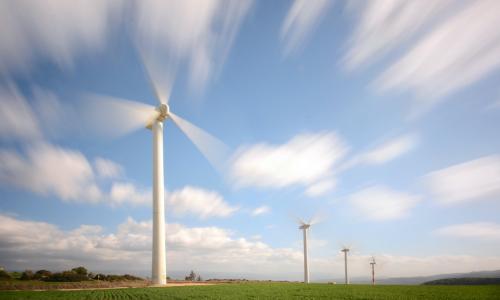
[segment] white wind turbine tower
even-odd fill
[[[310,282],[309,275],[310,275],[308,262],[308,232],[310,227],[314,224],[318,223],[318,220],[311,219],[308,223],[299,218],[298,220],[299,224],[299,229],[303,231],[303,241],[304,263],[304,283],[308,283]]]
[[[166,269],[165,223],[164,184],[163,135],[164,122],[170,119],[182,130],[214,167],[220,166],[227,147],[217,139],[196,126],[178,116],[170,111],[168,103],[170,93],[170,89],[162,89],[154,77],[150,70],[143,60],[145,69],[156,98],[160,104],[156,107],[139,102],[105,96],[99,96],[95,95],[89,99],[85,105],[89,119],[100,133],[115,135],[122,135],[133,130],[146,127],[153,132],[153,174],[152,178],[153,194],[153,234],[152,257],[152,280],[154,285],[165,285],[167,276]]]
[[[345,270],[345,283],[346,285],[349,284],[348,271],[348,262],[347,258],[348,256],[348,252],[350,251],[349,247],[344,246],[341,250],[341,252],[344,252],[344,256]]]

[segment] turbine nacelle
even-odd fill
[[[154,118],[150,120],[146,126],[147,129],[152,129],[152,126],[155,120],[156,121],[162,122],[169,117],[170,117],[170,112],[168,104],[163,103],[156,107],[155,109],[156,113]]]
[[[312,225],[309,224],[303,224],[298,228],[302,230],[307,229]]]

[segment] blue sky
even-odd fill
[[[201,4],[195,1],[114,1],[102,2],[6,1],[0,5],[0,72],[0,219],[0,265],[10,269],[62,269],[83,264],[96,271],[132,271],[146,276],[150,271],[151,227],[151,133],[143,127],[120,136],[105,135],[129,121],[117,110],[109,111],[109,123],[98,122],[89,111],[92,93],[157,105],[139,56],[139,52],[157,68],[156,78],[170,95],[171,110],[221,140],[229,150],[224,167],[218,172],[172,121],[165,125],[165,150],[167,237],[167,271],[177,275],[194,268],[204,274],[300,280],[302,267],[301,234],[294,219],[317,217],[322,221],[311,228],[311,279],[336,278],[343,274],[340,245],[352,245],[352,277],[368,277],[369,256],[376,255],[382,276],[406,276],[500,268],[500,145],[499,34],[496,1],[435,1],[428,3],[397,1],[293,1],[208,1]]]

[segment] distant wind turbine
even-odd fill
[[[92,122],[91,126],[96,126],[100,133],[111,135],[122,135],[145,126],[153,132],[153,184],[153,222],[152,279],[154,285],[163,285],[167,284],[165,232],[164,175],[163,127],[166,120],[171,119],[187,136],[214,167],[220,166],[222,154],[227,151],[225,144],[201,129],[171,112],[168,104],[170,92],[169,87],[161,86],[154,79],[151,69],[143,58],[142,62],[155,96],[158,101],[158,106],[156,107],[139,102],[105,96],[94,95],[86,103],[87,121]]]
[[[341,252],[344,252],[345,271],[345,283],[346,285],[349,284],[348,269],[348,265],[347,260],[349,250],[350,251],[349,247],[345,246],[341,249]]]
[[[375,258],[373,255],[370,262],[372,274],[372,285],[375,285],[375,265],[376,263]]]

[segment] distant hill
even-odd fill
[[[422,283],[425,285],[487,285],[500,284],[500,278],[474,278],[467,277],[463,278],[449,278],[434,280]]]
[[[496,270],[492,271],[482,271],[465,273],[440,274],[431,276],[409,277],[388,278],[377,280],[378,283],[383,284],[403,284],[416,285],[443,279],[479,278],[486,278],[495,279],[500,278],[500,270]]]

